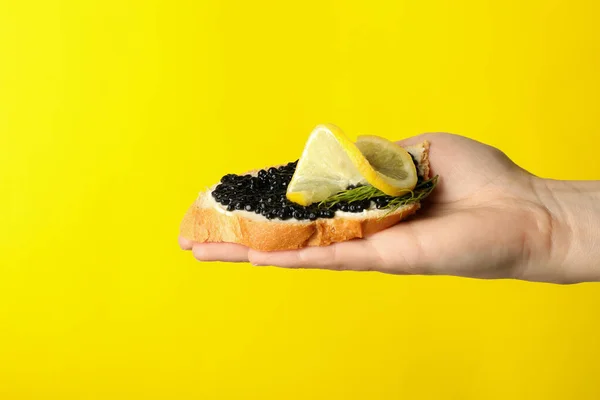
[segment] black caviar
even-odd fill
[[[331,207],[320,207],[316,204],[305,207],[289,201],[286,197],[287,187],[295,171],[298,161],[294,161],[278,168],[272,167],[265,170],[261,170],[254,176],[229,174],[224,176],[212,193],[213,198],[229,211],[242,210],[259,214],[268,219],[274,219],[287,220],[291,219],[312,221],[322,218],[326,219],[335,217],[335,211],[341,211],[359,213],[371,207],[371,200],[338,203]],[[377,208],[383,208],[392,200],[391,196],[374,198],[373,202]],[[352,186],[347,189],[355,188]]]
[[[419,172],[419,164],[416,158],[410,153],[409,153],[416,168],[417,172],[417,184],[423,182],[423,178]]]
[[[287,187],[296,169],[297,161],[278,168],[272,167],[265,170],[259,170],[256,176],[246,175],[237,175],[231,174],[225,175],[212,193],[216,201],[225,207],[228,211],[243,210],[261,215],[269,219],[289,220],[290,219],[315,221],[320,218],[334,218],[336,210],[345,210],[353,212],[361,212],[371,206],[371,201],[366,201],[347,203],[340,203],[330,208],[320,207],[316,204],[305,207],[289,201],[286,197]]]

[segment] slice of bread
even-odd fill
[[[388,228],[416,213],[422,205],[418,202],[403,206],[390,213],[374,208],[358,213],[353,213],[337,211],[334,218],[311,221],[285,220],[269,220],[261,215],[245,211],[228,211],[213,199],[211,193],[214,187],[201,193],[185,215],[181,224],[180,233],[182,237],[198,243],[217,242],[237,243],[261,251],[293,250],[308,246],[325,246],[335,243],[364,237]],[[429,142],[425,142],[405,148],[418,162],[418,174],[425,180],[430,178],[429,156]]]

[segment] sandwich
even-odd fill
[[[389,228],[416,214],[425,198],[431,194],[437,184],[438,176],[431,177],[429,161],[429,143],[425,141],[419,144],[404,147],[378,136],[359,136],[354,143],[334,124],[320,124],[311,132],[300,158],[287,164],[273,166],[240,174],[227,174],[217,183],[201,192],[185,214],[180,227],[181,236],[196,243],[236,243],[261,251],[293,250],[309,246],[327,246],[337,242],[359,239]]]

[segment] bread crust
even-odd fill
[[[218,211],[210,200],[211,190],[209,189],[201,194],[187,211],[181,224],[180,233],[182,237],[197,243],[235,243],[261,251],[270,251],[293,250],[310,246],[325,246],[344,241],[361,238],[386,229],[416,213],[421,207],[419,202],[404,206],[382,217],[380,212],[375,212],[362,218],[354,217],[350,218],[338,217],[307,222],[278,221],[248,218],[242,213]],[[405,148],[419,161],[419,174],[428,179],[430,174],[428,153],[429,143],[425,142],[419,145]]]

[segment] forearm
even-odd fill
[[[557,279],[565,283],[573,283],[591,281],[600,281],[600,181],[563,181],[543,179],[538,179],[536,183],[536,190],[552,218],[551,247],[549,265],[558,275]]]

